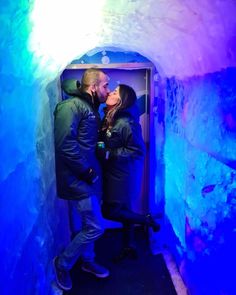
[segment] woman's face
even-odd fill
[[[106,101],[106,105],[109,106],[113,106],[117,104],[120,100],[119,89],[119,85],[114,91],[110,92]]]

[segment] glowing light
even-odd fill
[[[36,0],[30,17],[32,25],[32,30],[29,43],[29,49],[35,53],[36,61],[40,63],[41,68],[50,72],[57,71],[62,68],[73,59],[85,53],[92,48],[96,47],[99,42],[99,35],[101,34],[102,14],[105,0],[99,0],[95,1],[91,0],[69,0],[65,1],[49,0]]]

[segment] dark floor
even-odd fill
[[[148,245],[147,233],[141,227],[137,227],[135,234],[138,252],[138,259],[136,260],[127,259],[115,264],[112,261],[112,257],[119,252],[121,244],[121,229],[115,229],[107,230],[103,236],[96,243],[96,247],[97,261],[110,269],[110,276],[105,279],[98,279],[91,274],[83,272],[80,268],[80,263],[76,264],[71,273],[73,282],[73,289],[69,292],[64,292],[65,295],[149,295],[177,295],[165,264],[165,262],[161,254],[155,255],[151,255]]]

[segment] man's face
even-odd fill
[[[100,76],[100,82],[98,86],[96,86],[96,91],[98,98],[101,103],[105,102],[107,98],[110,91],[108,87],[109,82],[108,84],[109,79],[108,76],[103,73],[101,73]]]

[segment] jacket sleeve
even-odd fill
[[[58,105],[54,113],[54,129],[55,151],[57,154],[72,171],[79,177],[84,173],[90,169],[89,165],[87,160],[81,153],[78,141],[78,128],[82,117],[81,112],[78,111],[78,108],[75,103],[65,101]]]
[[[110,150],[111,154],[111,158],[115,158],[120,161],[125,160],[129,158],[141,158],[145,156],[145,145],[142,136],[141,127],[139,123],[133,121],[125,120],[125,119],[119,121],[112,132],[110,137],[107,142],[107,146]]]

